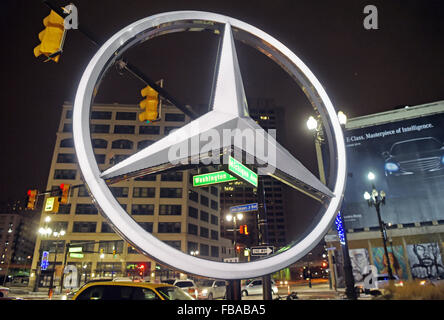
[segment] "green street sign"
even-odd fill
[[[235,175],[256,187],[258,186],[258,175],[254,172],[241,163],[231,156],[229,156],[229,160],[228,169],[231,172]]]
[[[232,176],[228,173],[224,171],[218,171],[216,172],[212,172],[210,173],[193,176],[193,186],[195,187],[214,184],[228,182],[237,180],[238,179]]]
[[[69,250],[70,254],[72,252],[82,252],[83,248],[81,247],[70,247]]]
[[[82,253],[70,253],[70,257],[73,258],[84,258],[84,254]]]

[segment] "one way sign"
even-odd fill
[[[252,247],[251,250],[251,255],[254,256],[266,256],[274,252],[274,247],[272,246],[260,246],[258,247]]]

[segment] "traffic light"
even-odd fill
[[[68,203],[68,199],[69,195],[70,185],[68,184],[62,184],[61,183],[60,188],[62,192],[61,201],[60,199],[60,204],[66,204]]]
[[[44,18],[43,23],[46,28],[40,32],[38,36],[41,43],[34,48],[34,54],[36,58],[42,55],[46,56],[50,60],[57,62],[59,61],[60,55],[59,53],[62,51],[65,33],[64,23],[64,19],[55,12],[56,11],[51,10],[50,14]]]
[[[34,210],[35,209],[35,205],[37,197],[37,195],[38,191],[35,189],[31,190],[28,190],[27,195],[27,204],[26,209]]]
[[[113,258],[117,257],[116,256],[116,251],[114,248],[113,253]]]
[[[149,123],[159,118],[159,99],[158,92],[149,86],[147,86],[141,90],[141,95],[146,98],[141,101],[139,105],[142,110],[145,109],[139,115],[139,119],[140,121]]]
[[[321,267],[323,268],[327,268],[328,266],[328,262],[324,261],[322,261]]]
[[[137,267],[139,271],[139,275],[141,276],[145,276],[146,268],[145,264],[141,263],[137,265]]]
[[[249,235],[248,229],[247,225],[241,225],[239,230],[240,234]]]

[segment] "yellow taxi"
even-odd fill
[[[177,287],[169,284],[162,283],[156,284],[157,283],[122,281],[117,282],[111,281],[99,281],[85,284],[84,286],[79,289],[73,297],[72,300],[194,300],[189,294]]]

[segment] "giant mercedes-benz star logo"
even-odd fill
[[[321,85],[301,60],[282,44],[272,37],[256,28],[238,20],[218,14],[194,11],[180,11],[156,15],[133,23],[116,34],[103,45],[88,65],[80,82],[75,100],[73,116],[73,131],[75,146],[80,168],[96,205],[123,238],[145,254],[162,263],[191,274],[223,279],[246,279],[273,273],[295,262],[311,250],[322,238],[332,223],[340,206],[345,185],[345,151],[342,132],[333,106]],[[236,150],[243,151],[254,158],[254,163],[258,164],[258,174],[269,175],[299,190],[323,203],[323,216],[315,227],[300,241],[291,245],[280,253],[265,259],[247,263],[225,263],[205,260],[188,255],[169,246],[144,230],[119,204],[109,189],[107,182],[153,173],[180,166],[187,161],[201,161],[205,159],[222,157]],[[166,33],[209,30],[221,34],[222,39],[220,51],[218,56],[216,78],[210,111],[107,170],[101,172],[96,162],[91,142],[89,120],[93,91],[108,67],[128,48],[138,43]],[[329,142],[331,175],[327,187],[256,123],[250,118],[235,48],[235,39],[251,45],[271,58],[289,73],[298,83],[322,118],[325,132]],[[245,143],[237,143],[235,138],[225,139],[208,147],[208,137],[218,133],[221,137],[226,130],[251,130],[265,143],[256,145],[253,153]],[[194,143],[195,147],[185,154],[170,151]],[[271,152],[275,153],[271,162],[269,157]]]

